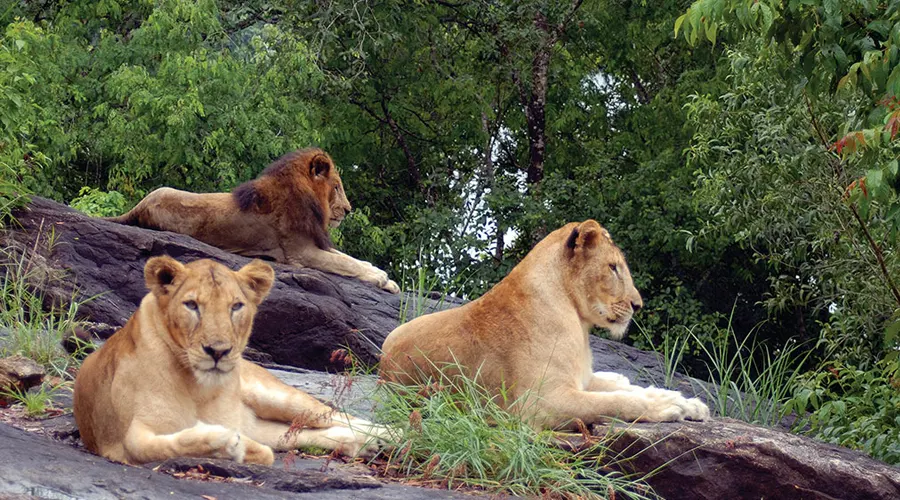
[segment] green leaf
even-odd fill
[[[707,26],[706,33],[707,38],[714,46],[716,42],[716,36],[718,25],[714,21]]]
[[[762,15],[762,29],[765,33],[771,28],[774,22],[774,14],[772,10],[768,5],[760,3]]]
[[[883,182],[883,172],[880,170],[872,169],[867,171],[866,178],[866,183],[870,193],[875,191],[879,189]]]
[[[900,318],[898,318],[889,323],[884,333],[884,344],[885,348],[890,349],[894,347],[897,337],[900,332]]]
[[[681,26],[689,14],[686,12],[687,13],[683,14],[676,19],[674,26],[674,35],[676,39],[678,36],[679,30]],[[690,10],[689,8],[688,13]]]

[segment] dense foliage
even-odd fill
[[[801,418],[798,426],[825,440],[860,449],[895,464],[900,458],[895,444],[900,421],[897,416],[897,334],[900,329],[900,293],[896,284],[900,263],[896,250],[900,228],[900,203],[896,137],[900,124],[897,102],[900,85],[900,12],[897,4],[860,1],[809,0],[788,2],[704,0],[694,2],[673,26],[692,44],[727,39],[731,91],[721,96],[699,95],[687,106],[699,128],[689,156],[702,170],[697,197],[711,212],[709,235],[739,242],[769,267],[770,291],[764,302],[769,310],[799,310],[797,329],[818,331],[822,365],[800,385],[788,408],[811,415]]]
[[[407,286],[424,283],[473,298],[497,283],[543,234],[567,221],[595,218],[607,227],[626,252],[647,306],[637,318],[647,336],[631,340],[646,347],[668,334],[684,339],[687,365],[700,376],[712,370],[701,358],[724,331],[742,338],[752,331],[774,357],[793,340],[815,348],[806,361],[820,399],[794,398],[795,407],[816,411],[810,427],[833,441],[840,426],[820,426],[839,413],[823,402],[859,394],[852,384],[832,384],[827,366],[858,380],[868,377],[886,394],[893,390],[883,364],[895,362],[900,330],[897,241],[900,230],[900,181],[895,140],[900,128],[900,12],[893,3],[823,0],[748,0],[547,2],[542,0],[384,1],[204,0],[0,2],[0,209],[21,190],[62,200],[96,216],[122,212],[149,190],[164,185],[199,191],[226,190],[256,175],[270,161],[293,148],[319,144],[336,158],[355,211],[333,234],[341,249],[384,267]],[[884,458],[894,452],[874,445],[862,447]]]

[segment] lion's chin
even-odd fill
[[[193,371],[196,378],[202,385],[215,385],[223,382],[228,379],[235,366],[234,364],[224,365],[224,366],[220,363],[212,366],[200,367],[195,366]]]
[[[328,224],[330,228],[335,228],[339,227],[339,226],[343,220],[343,218],[339,218],[341,219],[331,219]]]
[[[607,329],[609,338],[613,340],[619,341],[623,339],[627,330],[629,324],[628,320],[623,321],[609,321],[603,328]]]

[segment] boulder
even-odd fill
[[[0,404],[2,404],[3,397],[3,393],[16,392],[21,393],[41,383],[45,375],[45,369],[31,359],[20,356],[14,356],[0,359]]]
[[[760,427],[731,419],[715,419],[705,422],[693,422],[594,426],[594,436],[611,437],[611,449],[619,454],[616,467],[626,473],[639,473],[665,500],[713,500],[729,498],[803,500],[884,500],[900,498],[900,469],[875,460],[861,453],[782,431]]]
[[[185,262],[208,257],[237,270],[251,259],[226,252],[183,235],[126,226],[87,216],[64,205],[35,196],[30,204],[14,213],[17,222],[4,233],[4,245],[26,254],[30,276],[42,290],[48,303],[67,304],[74,296],[81,304],[79,313],[90,321],[116,327],[124,325],[147,291],[144,284],[143,267],[150,257],[164,254]],[[361,281],[311,269],[272,263],[276,273],[276,280],[271,293],[259,309],[250,346],[267,354],[277,363],[320,370],[334,367],[330,355],[337,348],[349,348],[363,362],[370,365],[377,361],[383,339],[398,323],[401,309],[414,310],[417,297],[407,294],[393,295]],[[442,306],[440,302],[423,297],[422,308],[428,312]],[[109,335],[115,328],[98,328],[101,334]]]

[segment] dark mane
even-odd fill
[[[303,205],[305,205],[311,217],[295,221],[301,230],[312,237],[314,242],[317,247],[323,250],[328,250],[334,248],[327,228],[326,223],[322,209],[314,195],[308,193],[304,193],[299,201]]]
[[[268,181],[261,180],[267,177],[279,177],[290,174],[304,158],[311,159],[325,154],[320,148],[305,148],[288,153],[279,158],[266,167],[255,180],[245,182],[234,189],[232,195],[240,211],[244,212],[253,211],[260,213],[271,213],[274,209],[275,200],[269,200],[261,186],[271,186],[271,182],[284,186],[283,179]],[[294,192],[286,199],[287,205],[278,208],[292,214],[307,214],[304,218],[290,220],[295,230],[310,236],[317,247],[323,250],[329,250],[333,247],[322,207],[313,192]],[[285,187],[292,191],[299,190],[295,188]],[[265,184],[258,185],[261,181]],[[299,167],[304,168],[305,164]]]
[[[254,185],[253,181],[248,181],[241,184],[232,191],[232,194],[238,206],[240,211],[245,212],[262,207],[264,201]]]
[[[260,173],[259,177],[278,175],[293,167],[294,162],[301,157],[308,155],[312,156],[311,153],[317,152],[320,154],[325,154],[319,148],[304,148],[285,154],[270,164]]]

